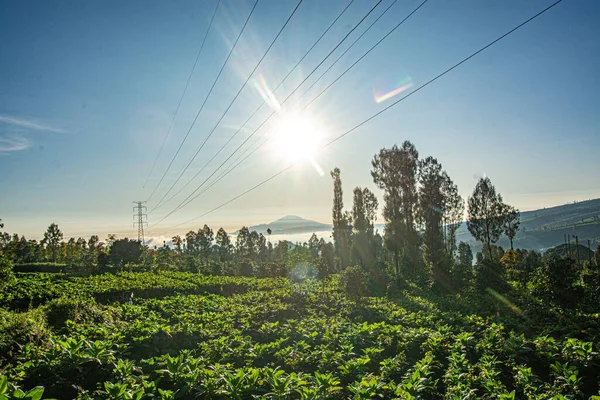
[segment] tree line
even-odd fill
[[[513,242],[519,230],[520,218],[519,210],[505,203],[488,177],[480,178],[466,201],[460,196],[458,188],[440,162],[432,156],[421,158],[412,142],[406,141],[401,145],[381,149],[371,160],[371,174],[374,184],[383,191],[381,214],[385,225],[381,233],[374,228],[381,202],[370,189],[354,187],[351,208],[344,208],[341,170],[337,168],[330,172],[333,183],[332,230],[331,241],[313,235],[307,242],[293,244],[286,241],[271,242],[269,230],[267,236],[244,227],[233,238],[222,227],[215,231],[207,225],[182,235],[173,236],[170,244],[149,247],[129,238],[118,239],[112,234],[102,243],[97,235],[65,241],[59,227],[52,222],[40,242],[16,234],[0,233],[0,249],[3,265],[50,262],[59,263],[74,271],[97,273],[123,270],[175,269],[207,274],[268,277],[317,278],[326,279],[332,274],[340,274],[351,292],[381,294],[412,284],[438,292],[456,292],[474,290],[506,290],[509,281],[518,284],[523,290],[532,291],[541,296],[551,295],[563,302],[585,290],[600,292],[600,245],[591,261],[577,262],[567,254],[563,257],[543,257],[538,251],[513,249]],[[468,243],[457,243],[456,232],[465,221],[468,230],[483,246],[481,251],[474,255]],[[496,245],[502,234],[510,240],[510,247],[507,251]]]

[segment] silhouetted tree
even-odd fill
[[[309,239],[308,242],[308,246],[310,251],[311,257],[316,258],[314,259],[318,258],[320,249],[319,239],[317,237],[315,233],[313,233]]]
[[[112,265],[120,267],[130,263],[138,264],[143,251],[142,244],[136,240],[125,238],[114,241],[111,246],[109,252],[109,260]]]
[[[198,238],[198,248],[201,259],[205,265],[209,258],[211,253],[214,236],[213,231],[209,226],[205,224],[203,228],[198,230],[197,236]]]
[[[197,254],[200,248],[200,239],[197,232],[193,230],[191,230],[186,234],[185,239],[187,244],[186,251],[186,252],[194,254]]]
[[[236,239],[236,253],[238,260],[250,260],[254,259],[254,244],[251,235],[251,233],[247,227],[242,227],[238,232]]]
[[[180,235],[176,235],[172,237],[172,242],[174,245],[177,251],[181,251],[182,247],[183,240],[181,236]]]
[[[46,246],[50,253],[52,262],[56,262],[57,256],[59,250],[60,244],[63,238],[63,234],[56,223],[51,223],[47,230],[44,234],[44,238],[43,238],[41,243]]]
[[[492,244],[496,243],[502,233],[504,220],[502,215],[503,209],[503,204],[501,195],[497,193],[489,178],[480,178],[475,188],[472,195],[468,200],[468,219],[467,226],[469,231],[473,237],[484,244],[488,251],[488,255],[492,260]]]
[[[458,192],[458,188],[447,174],[444,172],[444,181],[443,190],[445,199],[444,216],[444,221],[446,232],[445,239],[447,252],[452,260],[456,250],[456,232],[464,219],[464,214],[465,204],[463,199]]]
[[[452,270],[452,277],[453,281],[457,286],[461,288],[466,286],[473,276],[473,254],[469,244],[464,242],[460,242],[458,246],[457,253],[457,259],[453,265]]]
[[[376,196],[367,188],[362,189],[357,186],[354,191],[352,214],[352,224],[354,232],[352,244],[352,259],[364,267],[375,263],[374,244],[374,222],[376,218],[378,203]]]
[[[233,245],[231,243],[229,236],[225,230],[221,227],[217,232],[215,240],[218,247],[218,254],[220,263],[225,263],[230,261],[232,256],[233,249]]]
[[[385,244],[389,251],[393,253],[396,273],[400,274],[400,257],[402,252],[415,265],[418,257],[418,237],[414,223],[418,197],[417,186],[418,153],[413,144],[406,140],[400,149],[395,145],[390,149],[381,149],[372,162],[373,167],[371,174],[375,182],[384,192],[384,203],[383,216],[386,222],[384,233]]]
[[[503,227],[504,233],[508,238],[510,242],[510,247],[513,251],[513,240],[519,228],[520,222],[520,214],[519,210],[507,204],[503,204],[503,210],[502,208],[503,218]]]
[[[351,236],[350,220],[348,214],[343,211],[343,196],[342,185],[339,168],[335,168],[331,173],[334,183],[334,193],[332,213],[333,225],[333,236],[335,249],[338,256],[340,258],[341,268],[345,268],[348,264],[350,256]]]
[[[433,283],[439,289],[444,284],[448,277],[450,264],[444,249],[443,224],[443,219],[445,207],[445,198],[443,189],[445,181],[444,172],[440,163],[434,157],[428,157],[419,162],[419,207],[418,218],[423,229],[423,240],[424,246],[423,253],[424,261],[428,268],[432,273]]]

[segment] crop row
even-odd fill
[[[106,274],[83,277],[70,276],[59,274],[20,274],[17,279],[5,285],[0,295],[0,307],[16,309],[25,309],[32,306],[42,305],[53,299],[67,295],[75,297],[93,297],[102,302],[129,299],[132,293],[134,298],[141,297],[161,297],[178,294],[217,293],[227,295],[254,290],[269,290],[287,285],[287,281],[280,279],[263,280],[254,278],[202,275],[184,272],[162,271],[164,272],[122,272],[114,274]]]
[[[398,302],[376,297],[354,302],[330,285],[324,292],[319,285],[287,286],[276,288],[280,281],[271,281],[269,291],[254,290],[230,296],[214,295],[182,295],[158,299],[136,299],[134,303],[106,306],[88,302],[87,309],[98,308],[96,317],[75,313],[74,321],[58,322],[48,319],[54,330],[48,339],[28,343],[15,353],[4,369],[11,381],[29,391],[38,385],[46,386],[46,396],[61,398],[151,399],[156,398],[325,398],[464,398],[588,398],[599,391],[600,359],[596,343],[600,342],[599,329],[582,332],[575,329],[558,338],[547,335],[529,336],[482,317],[444,311],[434,302],[406,294]]]

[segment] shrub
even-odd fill
[[[0,254],[0,287],[14,279],[14,275],[13,271],[12,262],[4,255]]]
[[[368,277],[365,271],[359,266],[349,266],[341,273],[340,282],[341,288],[350,298],[359,298],[368,295]]]
[[[575,285],[579,279],[579,268],[574,260],[570,258],[561,258],[555,254],[545,257],[544,264],[536,272],[536,276],[534,280],[534,292],[541,297],[548,297],[556,303],[566,307],[570,307],[575,305],[582,294],[582,288]]]
[[[505,268],[500,262],[493,260],[485,259],[485,258],[478,261],[475,267],[475,275],[477,286],[481,291],[485,291],[489,288],[499,292],[502,292],[506,285],[505,274]]]
[[[47,325],[44,314],[39,308],[22,313],[11,312],[0,310],[0,360],[6,360],[12,358],[25,344],[29,343],[40,346],[46,343],[51,333]]]
[[[53,300],[46,304],[44,308],[48,324],[55,329],[60,329],[65,327],[67,319],[80,323],[100,323],[105,322],[108,318],[107,313],[103,311],[93,298],[84,298],[62,297]]]
[[[44,273],[58,273],[63,272],[66,268],[66,264],[54,263],[25,263],[21,264],[14,264],[14,272],[25,273],[35,273],[39,272]]]

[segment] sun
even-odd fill
[[[273,132],[273,143],[272,150],[276,156],[291,162],[299,162],[305,160],[313,160],[322,144],[322,131],[318,128],[317,124],[314,120],[307,116],[294,113],[285,113],[280,115],[275,125]]]

